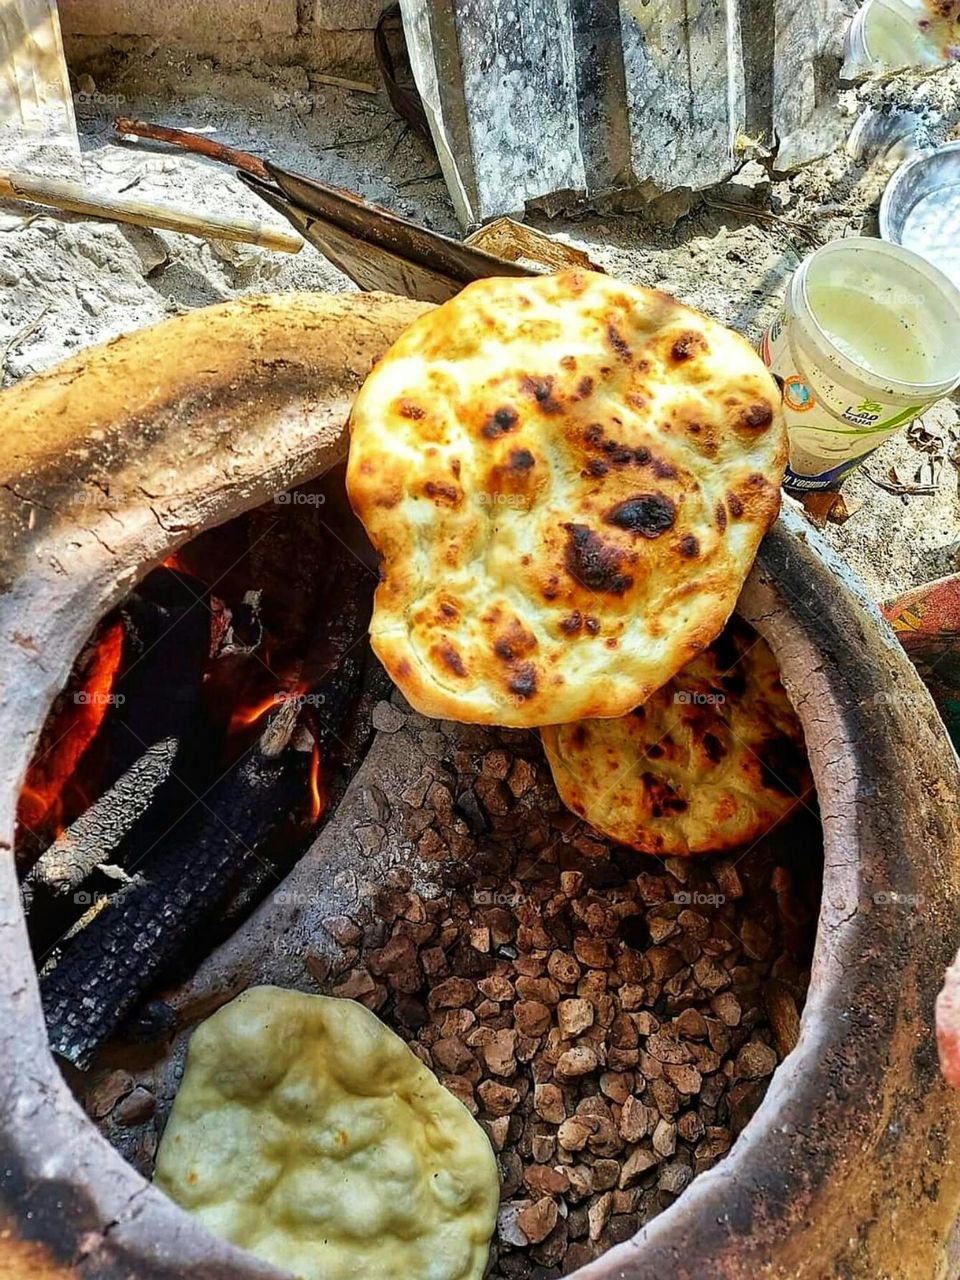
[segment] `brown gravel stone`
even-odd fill
[[[612,1209],[613,1195],[611,1190],[603,1193],[591,1202],[588,1210],[589,1236],[590,1240],[595,1242],[599,1240],[609,1219]]]
[[[777,1056],[775,1050],[761,1040],[754,1038],[749,1041],[740,1049],[735,1062],[735,1076],[742,1079],[752,1080],[771,1075],[777,1064]]]
[[[630,1097],[634,1082],[632,1073],[607,1071],[601,1075],[599,1082],[601,1092],[612,1101],[622,1104]]]
[[[561,1147],[567,1151],[579,1151],[585,1148],[596,1127],[595,1119],[577,1116],[568,1119],[561,1123],[558,1130],[558,1140]]]
[[[596,969],[605,969],[611,964],[609,946],[603,939],[579,936],[574,939],[574,953],[578,961],[589,968]]]
[[[652,1145],[655,1152],[665,1158],[673,1155],[676,1149],[677,1125],[662,1118],[655,1127],[652,1139]]]
[[[704,1124],[699,1114],[694,1111],[688,1111],[678,1118],[677,1125],[678,1133],[681,1138],[688,1143],[695,1144],[703,1137],[705,1130]]]
[[[484,1122],[484,1127],[487,1133],[494,1151],[498,1153],[503,1150],[507,1139],[509,1127],[509,1116],[502,1116]]]
[[[656,1111],[652,1108],[647,1106],[637,1098],[630,1096],[623,1105],[620,1118],[620,1133],[625,1142],[633,1143],[638,1141],[652,1132],[658,1118]]]
[[[699,1092],[702,1085],[702,1076],[698,1069],[691,1065],[679,1065],[667,1064],[664,1069],[666,1078],[676,1089],[682,1095],[693,1095]]]
[[[742,1016],[741,1006],[736,996],[731,992],[724,992],[715,996],[711,1001],[711,1008],[720,1020],[728,1027],[733,1028],[739,1026]]]
[[[550,1197],[544,1196],[532,1204],[520,1210],[517,1220],[520,1229],[531,1243],[538,1243],[546,1238],[557,1224],[558,1208],[556,1201]]]
[[[476,1002],[478,992],[476,984],[469,979],[457,977],[450,977],[432,988],[428,998],[429,1007],[440,1009],[447,1008],[460,1008]]]
[[[529,792],[536,783],[536,769],[531,763],[519,758],[514,761],[507,779],[508,786],[515,798],[520,798]]]
[[[580,979],[582,972],[581,966],[571,954],[554,949],[548,958],[547,967],[549,975],[555,982],[565,985],[573,985]]]
[[[523,976],[518,978],[515,984],[517,994],[521,999],[535,1001],[548,1005],[556,1005],[560,998],[560,994],[555,982],[548,978]]]
[[[691,1007],[682,1011],[676,1021],[677,1034],[687,1039],[704,1039],[707,1034],[707,1025],[703,1014],[698,1010]]]
[[[524,1182],[531,1192],[539,1196],[548,1195],[563,1195],[569,1190],[570,1182],[566,1170],[559,1166],[554,1167],[544,1164],[535,1164],[527,1168],[524,1173]]]
[[[685,1164],[675,1161],[662,1166],[659,1173],[658,1182],[658,1189],[674,1197],[682,1193],[693,1177],[693,1170]]]
[[[473,1115],[477,1115],[478,1109],[475,1098],[474,1085],[470,1080],[460,1074],[440,1075],[440,1082],[456,1097],[462,1102]]]
[[[557,1085],[550,1083],[543,1083],[535,1085],[534,1094],[534,1110],[544,1120],[554,1124],[561,1125],[566,1118],[566,1114],[562,1091]]]
[[[547,1005],[538,1000],[520,1000],[514,1007],[514,1017],[517,1028],[524,1035],[531,1038],[536,1038],[545,1034],[551,1025],[551,1011]]]
[[[156,1105],[155,1095],[142,1086],[137,1086],[118,1103],[114,1110],[114,1117],[121,1126],[132,1126],[143,1123],[153,1115]]]
[[[595,1161],[592,1168],[594,1186],[597,1191],[603,1191],[616,1187],[619,1179],[621,1166],[617,1160],[608,1158],[602,1158]]]
[[[618,1184],[621,1189],[629,1188],[639,1181],[648,1171],[659,1163],[660,1157],[650,1149],[638,1146],[630,1154],[621,1169]]]
[[[774,979],[768,984],[765,994],[765,1001],[775,1045],[780,1059],[784,1058],[793,1050],[799,1038],[800,1028],[800,1020],[795,1000],[792,994],[784,984]]]
[[[453,1037],[444,1037],[437,1041],[433,1046],[431,1051],[434,1061],[440,1068],[453,1074],[459,1074],[475,1062],[474,1054],[458,1039]]]
[[[517,1034],[515,1030],[504,1029],[497,1031],[484,1043],[482,1051],[485,1064],[494,1075],[503,1076],[512,1076],[516,1069],[515,1051]]]
[[[593,1005],[587,999],[570,999],[561,1001],[558,1007],[558,1022],[561,1033],[566,1037],[574,1038],[580,1035],[593,1025],[595,1014]]]
[[[586,1075],[596,1070],[598,1065],[598,1056],[595,1050],[586,1044],[580,1044],[563,1053],[557,1061],[556,1072],[559,1079],[567,1080]]]
[[[93,1118],[100,1119],[109,1114],[120,1100],[134,1089],[134,1078],[126,1071],[114,1070],[101,1077],[86,1094],[86,1109]]]
[[[477,1087],[477,1093],[484,1108],[489,1114],[496,1117],[512,1113],[519,1104],[520,1098],[518,1091],[513,1088],[491,1080],[484,1080]]]

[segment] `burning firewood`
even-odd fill
[[[302,803],[307,790],[307,755],[287,749],[296,721],[296,703],[280,704],[243,762],[223,776],[201,800],[200,805],[171,833],[160,855],[152,859],[146,872],[123,887],[66,944],[58,964],[41,978],[41,993],[52,1049],[81,1067],[153,984],[173,968],[184,948],[208,922],[215,921],[251,863],[258,859],[257,846]]]

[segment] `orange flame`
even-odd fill
[[[320,749],[315,743],[312,752],[310,771],[311,823],[316,823],[322,815],[326,806],[326,799],[322,783],[320,765]]]
[[[84,753],[98,732],[110,703],[110,693],[121,662],[124,632],[122,623],[118,622],[108,627],[98,641],[82,686],[65,705],[55,726],[56,737],[31,763],[18,801],[18,821],[31,828],[51,820],[61,830],[62,792]]]
[[[239,729],[247,727],[253,724],[274,707],[285,701],[289,694],[280,689],[257,703],[245,708],[238,708],[232,713],[229,725],[229,732],[235,732]]]

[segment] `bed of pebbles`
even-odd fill
[[[491,1277],[563,1276],[629,1237],[683,1192],[693,1178],[722,1158],[761,1102],[773,1071],[795,1042],[808,978],[821,875],[817,826],[808,813],[738,857],[663,862],[608,845],[561,808],[534,735],[501,734],[504,746],[484,751],[457,749],[444,762],[445,773],[400,799],[423,865],[436,864],[429,886],[396,867],[369,906],[324,924],[344,952],[334,974],[316,975],[331,994],[357,998],[382,1016],[482,1123],[499,1158],[501,1203]]]
[[[364,883],[345,914],[321,917],[324,946],[303,954],[304,987],[359,1000],[379,1014],[482,1123],[498,1156],[502,1202],[489,1280],[545,1280],[567,1274],[629,1237],[682,1194],[693,1178],[722,1159],[763,1098],[773,1072],[795,1043],[807,985],[823,867],[819,823],[805,808],[755,846],[730,857],[664,861],[612,845],[562,808],[536,734],[432,722],[385,701],[373,713],[387,750],[358,788],[364,820],[351,811],[340,838],[358,844]],[[82,1087],[86,1109],[147,1177],[176,1083],[135,1069],[94,1071]]]

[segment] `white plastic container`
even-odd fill
[[[957,31],[955,23],[934,19],[922,0],[865,0],[852,20],[846,36],[842,74],[844,79],[853,80],[911,66],[937,66],[956,56]]]
[[[810,255],[795,272],[788,286],[784,310],[761,340],[760,354],[782,385],[790,448],[785,487],[799,491],[836,488],[844,477],[886,439],[960,384],[960,292],[942,273],[914,252],[876,239],[850,238],[834,241]]]

